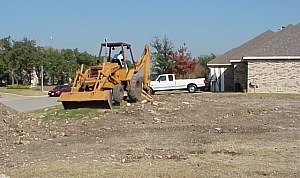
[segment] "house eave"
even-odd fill
[[[300,56],[246,56],[248,57],[243,57],[243,60],[300,60]]]
[[[243,61],[240,59],[238,60],[230,60],[230,63],[239,63]]]
[[[231,64],[207,64],[207,66],[229,66],[233,64]]]

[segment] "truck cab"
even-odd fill
[[[169,90],[176,89],[175,76],[174,74],[166,74],[162,75],[159,75],[156,80],[152,82],[151,80],[152,86],[153,86],[155,90]],[[151,87],[151,84],[150,85]]]
[[[205,78],[189,79],[184,79],[176,80],[176,78],[175,74],[162,74],[157,77],[156,80],[150,82],[151,93],[153,94],[157,91],[176,90],[182,90],[186,89],[191,93],[192,93],[196,92],[198,88],[206,86],[205,85]]]

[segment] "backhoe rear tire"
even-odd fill
[[[150,89],[150,94],[153,95],[155,94],[155,92],[151,87]]]
[[[142,83],[138,77],[137,75],[133,75],[131,81],[131,87],[129,91],[128,90],[128,95],[130,102],[136,102],[140,99],[142,91]]]
[[[112,93],[113,97],[113,101],[114,101],[116,105],[121,105],[119,104],[123,101],[124,95],[124,89],[122,85],[120,84],[116,84],[118,85],[115,85]]]

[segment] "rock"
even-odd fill
[[[226,115],[222,117],[225,119],[229,118],[229,115],[227,113]]]
[[[102,130],[106,130],[107,131],[112,130],[112,128],[105,126],[100,129]]]
[[[114,112],[111,110],[107,110],[107,109],[102,112],[105,114]],[[84,117],[84,119],[88,119],[90,117]]]
[[[140,103],[144,104],[148,102],[147,100],[144,100]]]
[[[125,104],[129,107],[131,106],[131,103],[129,103]]]
[[[7,124],[8,123],[6,119],[3,119],[3,122]]]
[[[155,106],[159,106],[159,102],[155,101],[151,103]]]
[[[17,140],[16,144],[23,144],[24,142],[23,141],[24,137],[22,136],[20,136],[18,142]]]
[[[0,178],[9,178],[11,177],[4,174],[0,174]]]
[[[274,110],[277,111],[280,109],[277,107],[275,107]]]
[[[215,128],[215,129],[218,133],[222,133],[224,131],[220,128]]]
[[[187,105],[191,104],[188,102],[182,102],[182,104]]]
[[[162,159],[163,157],[159,155],[157,157],[158,159]]]
[[[11,168],[16,166],[13,164],[13,163],[9,162],[5,164],[5,166]]]
[[[161,123],[162,121],[162,120],[156,117],[154,118],[153,119],[155,123]]]
[[[253,113],[254,112],[250,109],[248,109],[247,111],[251,116]]]
[[[64,132],[61,132],[60,135],[62,136],[66,136],[68,135]]]
[[[157,111],[152,110],[148,110],[149,114],[154,115],[152,116],[157,116],[162,114],[155,112]]]
[[[45,118],[46,116],[45,115],[41,115],[40,118],[41,119]]]

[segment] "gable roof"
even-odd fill
[[[232,49],[224,54],[217,57],[213,60],[208,63],[208,65],[213,64],[227,65],[230,64],[230,60],[241,59],[245,56],[283,56],[287,55],[291,56],[295,55],[300,56],[300,24],[296,25],[289,25],[285,28],[277,32],[272,32],[274,31],[269,30],[261,34],[240,46]]]
[[[286,28],[276,33],[276,35],[271,39],[270,39],[264,43],[261,44],[254,49],[250,50],[245,53],[244,52],[244,56],[300,56],[300,24],[296,24],[298,25],[292,26],[294,25],[288,26],[290,28]]]

